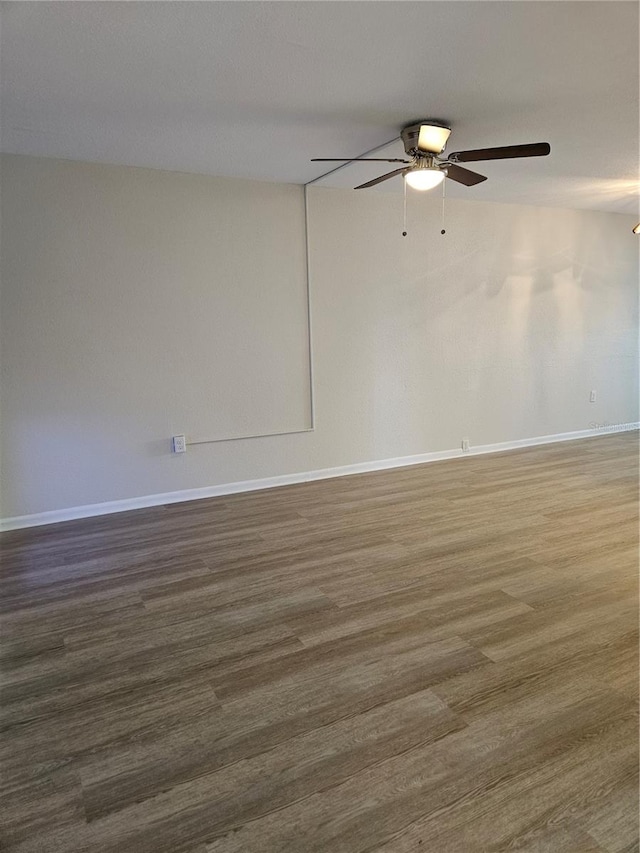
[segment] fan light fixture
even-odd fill
[[[486,180],[485,176],[459,165],[466,162],[547,156],[550,152],[550,145],[546,142],[466,150],[442,155],[452,130],[443,122],[431,118],[405,125],[400,134],[408,158],[371,157],[313,158],[313,162],[336,162],[345,165],[360,161],[402,164],[400,168],[396,167],[391,171],[356,186],[356,190],[373,187],[392,178],[404,176],[407,185],[418,190],[427,190],[438,186],[445,177],[464,186],[471,187]]]
[[[640,223],[638,223],[633,229],[633,233],[636,234],[640,234]]]
[[[451,132],[449,128],[432,124],[425,124],[420,125],[417,146],[419,150],[438,155],[441,153],[447,142]]]
[[[432,189],[439,185],[445,179],[445,171],[433,166],[419,166],[406,173],[405,178],[406,183],[414,189],[421,191]]]

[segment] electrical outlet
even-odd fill
[[[187,449],[186,439],[185,435],[176,435],[172,437],[172,449],[173,453],[185,453]]]
[[[595,403],[596,401],[596,392],[595,390],[591,390],[590,393],[590,401],[591,403]]]
[[[469,438],[463,438],[461,444],[463,453],[464,452],[468,452],[470,448]]]

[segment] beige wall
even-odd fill
[[[182,457],[169,453],[169,436],[182,431],[192,439],[306,428],[310,419],[308,374],[303,200],[301,188],[147,170],[10,156],[3,156],[1,335],[2,516],[6,517],[459,447],[463,436],[478,445],[637,421],[638,246],[629,216],[460,201],[447,202],[447,235],[440,236],[440,198],[410,196],[408,237],[403,239],[400,196],[315,188],[309,189],[311,282],[316,402],[316,431],[194,446]],[[597,403],[589,403],[589,390],[597,390]]]

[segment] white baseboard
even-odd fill
[[[627,424],[603,425],[597,428],[477,446],[464,451],[457,449],[433,452],[278,476],[132,498],[8,518],[0,520],[0,531],[4,531],[51,524],[72,520],[109,514],[243,492],[268,489],[292,484],[427,463],[441,460],[499,452],[539,445],[580,439],[633,430],[640,428],[640,422]]]

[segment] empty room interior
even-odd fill
[[[0,850],[16,853],[638,853],[638,596],[639,8],[636,0],[496,0],[79,2],[3,2],[0,7],[1,228],[0,301]]]

